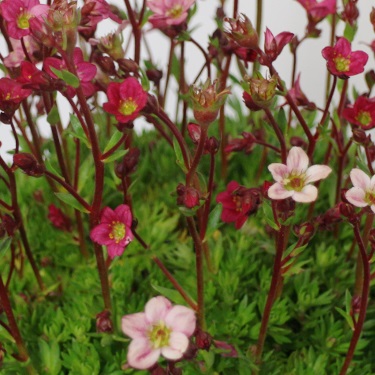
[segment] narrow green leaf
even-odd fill
[[[50,125],[54,125],[57,124],[60,120],[60,118],[57,106],[55,103],[47,116],[47,121]]]
[[[209,238],[218,228],[220,224],[220,219],[222,211],[222,204],[217,204],[211,212],[210,211],[207,227],[206,238]]]
[[[154,289],[162,295],[166,297],[176,304],[179,304],[186,305],[186,302],[180,294],[180,293],[173,289],[166,288],[155,284],[151,283],[152,288]],[[189,296],[192,300],[193,301],[195,302],[190,296]]]
[[[188,172],[185,166],[183,158],[181,149],[179,144],[176,138],[174,138],[173,141],[173,145],[176,157],[176,162],[178,166],[182,169],[184,173],[186,173]]]
[[[59,177],[62,178],[61,174],[53,167],[49,159],[46,159],[45,162],[46,169],[54,174]]]
[[[108,152],[112,147],[116,145],[116,144],[121,138],[123,134],[124,133],[118,132],[120,131],[115,131],[115,132],[112,136],[105,148],[103,152],[104,153]]]
[[[129,151],[127,150],[117,150],[111,155],[107,158],[103,160],[104,163],[108,163],[118,159],[123,156]]]
[[[74,197],[69,193],[58,193],[58,192],[54,194],[62,201],[76,209],[80,211],[85,213],[89,213],[89,211],[78,202],[75,197]]]
[[[80,84],[79,78],[77,76],[65,69],[59,70],[55,68],[51,67],[51,71],[59,78],[61,79],[69,85],[73,87],[74,88],[78,88]]]
[[[0,259],[4,256],[8,249],[9,249],[12,239],[11,237],[5,237],[1,239],[0,240]]]
[[[348,314],[343,310],[341,308],[335,307],[336,311],[342,316],[343,316],[351,328],[353,331],[354,329],[354,324],[352,319],[350,315]]]

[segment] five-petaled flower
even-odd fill
[[[126,246],[133,240],[134,236],[131,230],[132,220],[132,214],[129,206],[122,204],[113,210],[108,207],[105,207],[101,215],[100,224],[91,230],[90,236],[93,241],[107,247],[108,255],[112,259],[116,256],[122,255]]]
[[[148,0],[147,5],[154,13],[149,19],[149,20],[154,26],[159,28],[174,25],[178,25],[184,22],[188,15],[188,11],[190,7],[194,4],[195,0]]]
[[[181,305],[172,306],[171,302],[163,296],[151,298],[145,306],[145,311],[138,313],[123,316],[122,321],[122,329],[124,333],[132,339],[128,349],[127,361],[130,366],[137,369],[148,369],[157,363],[160,355],[169,360],[175,361],[181,359],[189,344],[189,339],[195,331],[196,321],[196,317],[193,310]]]
[[[223,210],[221,214],[221,220],[227,223],[235,222],[235,229],[240,229],[244,224],[249,216],[257,211],[258,207],[261,203],[260,198],[260,191],[256,188],[248,188],[241,186],[235,181],[231,181],[227,186],[227,190],[218,194],[216,198],[216,202],[223,204]]]
[[[30,25],[29,20],[34,17],[41,18],[47,14],[50,6],[45,5],[41,5],[38,0],[4,0],[0,5],[1,13],[4,19],[7,23],[7,29],[9,36],[15,39],[19,39],[30,34]]]
[[[325,47],[322,51],[322,55],[327,61],[327,68],[330,73],[339,77],[339,78],[346,79],[351,76],[353,76],[363,72],[366,64],[368,60],[368,54],[362,51],[351,51],[351,43],[347,39],[343,37],[339,37],[334,47]]]
[[[114,82],[109,84],[107,90],[108,102],[104,103],[103,108],[108,113],[115,115],[118,122],[125,123],[134,120],[145,106],[147,102],[147,94],[143,89],[140,83],[134,77],[129,77],[120,83]]]
[[[322,20],[327,16],[336,12],[336,0],[324,0],[319,2],[316,0],[297,0],[305,9],[308,15],[309,19],[316,23],[320,22]]]
[[[358,168],[354,168],[350,173],[351,180],[354,187],[348,190],[345,195],[347,200],[352,204],[357,207],[363,207],[370,206],[371,210],[375,213],[375,175],[370,178],[367,174]]]
[[[353,105],[350,105],[343,110],[342,114],[343,118],[350,122],[352,124],[360,126],[362,129],[367,130],[371,129],[375,127],[375,98],[370,99],[365,96],[359,96]]]
[[[267,27],[266,29],[265,35],[264,50],[266,56],[261,59],[261,63],[268,64],[274,61],[280,54],[285,46],[291,41],[294,36],[294,34],[290,32],[282,32],[275,36],[273,34]]]
[[[287,158],[286,164],[277,163],[273,163],[268,166],[268,168],[276,182],[268,189],[268,196],[272,199],[280,200],[291,197],[296,202],[310,203],[317,199],[318,192],[316,187],[309,184],[311,183],[325,178],[331,173],[331,168],[324,165],[315,165],[308,168],[309,158],[302,148],[298,147],[292,147]]]

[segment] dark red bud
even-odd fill
[[[229,357],[236,358],[238,357],[238,353],[234,346],[226,342],[222,341],[214,340],[214,342],[213,342],[215,347],[221,350],[224,350],[225,352],[221,354],[224,357]]]
[[[256,104],[255,103],[252,98],[250,94],[245,91],[243,93],[243,99],[246,106],[248,108],[252,111],[258,111],[262,109],[261,107]]]
[[[116,165],[115,170],[116,176],[121,179],[125,178],[126,177],[135,172],[136,169],[139,161],[140,154],[140,150],[137,148],[131,148],[120,163]]]
[[[358,127],[354,127],[353,125],[352,133],[352,137],[354,141],[361,145],[365,145],[364,146],[368,144],[370,140],[370,136],[367,136],[364,130]]]
[[[158,364],[157,367],[153,368],[151,371],[151,375],[167,375],[167,374],[166,370],[161,367]]]
[[[187,126],[189,136],[193,142],[195,144],[199,143],[200,138],[201,134],[201,129],[200,125],[193,123],[189,123]]]
[[[199,329],[195,336],[196,340],[196,344],[199,349],[202,349],[208,351],[212,343],[212,338],[210,334]]]
[[[291,146],[295,146],[305,148],[307,147],[307,144],[301,137],[293,136],[290,138],[290,142]]]
[[[148,69],[147,71],[146,69],[146,74],[147,78],[151,81],[156,85],[158,85],[159,84],[161,79],[162,79],[163,75],[162,71],[157,69]]]
[[[1,227],[4,228],[8,236],[13,236],[18,226],[16,222],[13,218],[13,217],[7,214],[4,214],[2,218]]]
[[[355,212],[355,210],[353,205],[342,202],[339,204],[339,208],[341,215],[347,218],[349,222],[350,222],[353,224],[357,222],[359,220]]]
[[[205,149],[211,154],[215,154],[218,152],[220,145],[220,141],[213,136],[206,140],[205,145]]]
[[[99,66],[102,70],[103,72],[111,76],[117,75],[116,74],[116,68],[112,58],[108,56],[106,56],[100,55],[96,57],[95,61]]]
[[[176,189],[177,195],[177,205],[184,206],[189,209],[193,208],[194,207],[199,206],[200,194],[198,190],[192,187],[187,187],[180,183],[177,187]]]
[[[96,315],[96,329],[98,333],[109,333],[113,332],[113,328],[112,324],[111,315],[109,311],[105,310]]]
[[[359,15],[359,11],[356,4],[357,1],[355,0],[349,0],[346,4],[344,8],[344,10],[341,15],[343,20],[347,22],[352,26],[353,26]]]
[[[117,62],[118,63],[121,70],[126,73],[138,73],[139,68],[138,64],[134,61],[130,59],[118,59]]]
[[[11,121],[12,116],[6,113],[2,112],[0,112],[0,122],[8,125],[12,122]]]
[[[27,153],[18,153],[13,156],[13,161],[14,165],[21,169],[23,172],[30,176],[35,177],[40,177],[44,175],[45,170],[43,166],[39,164],[35,157],[31,154]]]

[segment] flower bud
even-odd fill
[[[217,92],[217,82],[211,83],[209,79],[202,85],[202,88],[198,88],[193,85],[190,91],[190,95],[192,102],[194,116],[198,123],[203,126],[207,126],[215,120],[218,114],[220,108],[224,103],[228,94],[230,93],[229,89],[225,89],[221,92]]]
[[[218,152],[220,145],[220,143],[218,139],[213,136],[209,138],[208,138],[205,143],[205,149],[211,154],[215,154]]]
[[[352,137],[355,142],[361,145],[365,146],[371,143],[371,139],[370,135],[367,135],[364,130],[360,128],[355,126],[355,128],[353,125],[352,132]]]
[[[375,33],[375,9],[373,6],[372,9],[370,13],[370,21],[373,27]]]
[[[120,163],[116,165],[115,170],[116,176],[121,179],[125,178],[126,177],[135,172],[136,169],[139,161],[140,154],[140,150],[137,148],[131,148]]]
[[[214,340],[213,343],[215,347],[221,350],[224,350],[225,352],[221,354],[224,357],[229,357],[236,358],[238,357],[238,353],[234,346],[226,342],[222,341]]]
[[[212,338],[210,334],[200,329],[199,328],[195,336],[195,341],[198,348],[201,349],[208,351],[209,350],[212,343]]]
[[[274,75],[268,80],[262,77],[259,72],[258,78],[253,78],[245,77],[245,79],[249,85],[249,92],[251,99],[255,104],[257,106],[261,108],[268,108],[271,104],[276,92],[276,89],[278,82],[276,75]]]
[[[359,15],[359,11],[356,4],[357,0],[349,0],[346,4],[344,8],[344,10],[341,15],[342,19],[346,22],[353,26]]]
[[[109,333],[113,332],[112,319],[111,321],[110,315],[111,315],[109,311],[105,310],[96,315],[96,329],[98,333]]]
[[[354,205],[342,202],[339,205],[340,214],[348,219],[348,221],[352,223],[353,224],[357,222],[359,220],[355,212],[355,210]]]
[[[256,138],[252,133],[246,132],[242,132],[243,139],[234,139],[229,142],[225,148],[225,153],[244,151],[245,153],[246,154],[250,154],[254,147],[256,143]]]
[[[151,81],[156,85],[158,85],[159,84],[161,79],[162,79],[163,75],[162,71],[155,68],[151,69],[147,69],[146,71],[146,74],[147,78]]]
[[[13,156],[13,161],[14,165],[21,169],[23,172],[30,176],[35,177],[40,177],[44,175],[44,170],[45,172],[44,166],[38,163],[38,162],[32,154],[26,153],[18,153]]]
[[[95,58],[95,62],[97,63],[104,73],[108,74],[108,75],[112,76],[116,75],[116,68],[112,58],[108,56],[105,56],[101,54],[98,54]]]
[[[258,47],[258,35],[251,22],[247,16],[242,13],[240,16],[234,19],[232,18],[225,18],[224,20],[229,23],[229,28],[225,32],[228,38],[236,42],[239,46],[244,47],[250,49],[254,49]]]
[[[291,146],[295,146],[303,148],[307,148],[307,143],[300,137],[296,136],[292,136],[290,139],[290,142]]]
[[[193,209],[192,208],[200,205],[200,200],[201,196],[200,192],[196,189],[192,187],[187,187],[181,183],[179,183],[176,190],[177,192],[177,205],[184,206],[189,209]]]
[[[137,74],[139,70],[139,67],[137,63],[131,59],[126,59],[120,58],[122,59],[117,59],[117,63],[118,63],[121,70],[126,73],[132,73]]]

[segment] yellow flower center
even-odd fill
[[[171,331],[165,324],[165,323],[161,321],[157,324],[153,325],[151,329],[148,334],[150,340],[153,345],[153,348],[156,349],[164,347],[169,345],[169,342]]]
[[[360,111],[356,117],[356,120],[360,123],[365,126],[370,124],[371,120],[371,116],[369,112],[365,111]]]
[[[305,176],[302,174],[296,175],[292,174],[283,180],[283,184],[285,188],[285,189],[300,192],[305,186]]]
[[[364,197],[365,202],[369,204],[370,206],[375,204],[375,192],[373,191],[366,191],[365,198]]]
[[[117,244],[118,243],[125,237],[126,233],[126,228],[124,223],[120,222],[112,222],[111,227],[111,231],[109,235],[109,238],[114,240]]]
[[[166,15],[173,18],[177,18],[181,16],[183,12],[183,7],[181,5],[177,5],[171,8],[171,9],[167,11]]]
[[[350,63],[350,59],[342,56],[343,55],[339,55],[333,59],[334,62],[337,70],[341,72],[345,72],[349,71]]]
[[[134,113],[138,107],[137,103],[133,100],[134,99],[130,97],[126,100],[121,102],[119,109],[119,112],[125,116],[130,115]]]
[[[29,24],[30,15],[26,13],[23,13],[18,17],[17,22],[17,26],[21,29],[28,29],[30,25]]]

